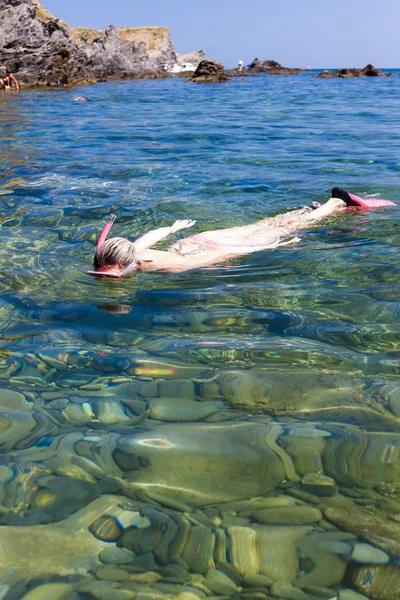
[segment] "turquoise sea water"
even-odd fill
[[[400,78],[317,80],[309,73],[295,77],[249,77],[218,85],[192,85],[181,79],[103,83],[87,88],[0,95],[0,291],[0,598],[98,599],[239,598],[245,600],[338,598],[342,600],[399,598],[400,317],[399,234],[400,199]],[[223,264],[180,274],[145,273],[110,282],[89,277],[96,240],[109,213],[118,215],[112,234],[133,238],[184,217],[198,221],[191,233],[243,224],[328,198],[333,186],[395,201],[399,206],[371,211],[347,211],[302,233],[299,245],[264,251]],[[85,104],[73,101],[80,93],[90,98]],[[164,249],[182,233],[159,245]]]

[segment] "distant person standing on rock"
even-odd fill
[[[0,83],[6,91],[10,91],[12,86],[13,82],[16,90],[17,91],[19,91],[19,85],[17,80],[14,75],[13,75],[9,69],[6,69],[6,77],[2,79],[0,79]]]
[[[238,63],[238,69],[240,73],[243,69],[243,60],[239,60]]]

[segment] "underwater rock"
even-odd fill
[[[351,499],[339,494],[332,498],[323,501],[323,512],[326,518],[342,530],[350,532],[359,537],[366,540],[375,546],[395,557],[400,558],[400,524],[393,520],[389,521],[387,511],[377,508],[372,511],[368,508],[356,503]]]
[[[365,596],[358,593],[353,590],[349,589],[343,589],[343,588],[339,590],[339,600],[367,600],[369,599]]]
[[[114,517],[103,515],[93,523],[90,525],[89,531],[98,539],[107,542],[114,542],[118,540],[123,534],[123,530],[120,526],[118,522]]]
[[[279,368],[268,371],[268,375],[246,370],[242,371],[232,370],[208,372],[203,378],[197,377],[194,381],[199,385],[201,398],[208,399],[222,399],[236,407],[260,411],[277,416],[289,416],[311,421],[336,421],[356,424],[374,431],[398,431],[400,427],[400,420],[385,408],[380,399],[375,398],[376,394],[363,380],[341,374],[329,373],[318,373],[300,368],[294,369],[293,366],[290,370]]]
[[[348,487],[358,486],[364,488],[373,488],[382,482],[398,481],[398,471],[400,464],[400,434],[390,433],[366,432],[350,427],[333,427],[329,428],[335,435],[327,439],[322,455],[322,460],[325,474],[333,478],[338,484]]]
[[[73,592],[73,586],[69,584],[61,583],[47,583],[39,586],[33,589],[23,596],[20,600],[66,600],[70,597]]]
[[[117,566],[109,565],[99,567],[95,572],[96,578],[100,580],[121,582],[130,581],[131,577],[130,573],[126,570]]]
[[[213,569],[210,569],[207,573],[204,584],[213,592],[217,594],[230,596],[237,592],[237,587],[231,579],[221,571]]]
[[[248,500],[224,503],[219,505],[220,513],[226,510],[238,512],[243,511],[253,511],[268,508],[273,508],[289,506],[295,506],[296,504],[295,500],[282,495],[283,496],[265,497],[255,497]]]
[[[135,558],[135,554],[127,549],[113,546],[111,546],[106,548],[99,553],[99,558],[101,562],[106,563],[110,563],[116,565],[123,564],[127,564],[131,562]]]
[[[203,398],[218,398],[222,394],[222,398],[235,406],[251,407],[255,409],[268,404],[272,391],[272,386],[250,371],[223,371],[210,378],[209,384],[207,380],[203,380],[202,391]]]
[[[207,402],[197,402],[189,399],[179,398],[167,398],[163,397],[155,399],[149,399],[150,413],[151,418],[163,421],[181,422],[202,420],[218,411],[217,407],[211,403]]]
[[[121,437],[116,444],[118,452],[134,461],[137,456],[145,466],[124,474],[128,489],[158,490],[179,500],[190,498],[190,505],[198,506],[245,498],[264,494],[273,489],[285,477],[284,466],[281,458],[275,449],[275,439],[281,429],[275,432],[267,426],[243,422],[231,424],[230,422],[221,424],[199,424],[161,425],[151,431],[139,432],[134,435]],[[271,439],[267,436],[271,430]]]
[[[273,525],[306,525],[314,523],[318,521],[322,518],[322,512],[316,508],[305,506],[292,506],[288,507],[269,508],[255,511],[251,513],[251,517],[257,522]]]
[[[359,563],[370,564],[386,564],[389,562],[390,558],[388,554],[368,544],[362,543],[356,543],[353,548],[351,556],[352,560]]]
[[[0,388],[0,411],[9,410],[18,410],[30,408],[32,406],[23,394],[6,388]]]
[[[182,557],[188,566],[190,571],[205,574],[211,568],[215,568],[213,557],[215,542],[215,533],[207,527],[200,525],[191,527],[182,553]]]
[[[287,600],[308,600],[308,596],[304,592],[299,589],[294,587],[287,583],[277,582],[272,585],[271,590],[272,595]]]
[[[93,581],[85,582],[78,586],[78,591],[84,594],[86,593],[98,600],[130,600],[134,598],[136,594],[132,591],[125,589],[121,589],[121,584],[116,582],[110,581],[95,580]]]
[[[296,526],[288,527],[255,525],[254,529],[256,532],[256,547],[258,558],[258,573],[269,576],[276,581],[294,582],[298,576],[299,568],[299,560],[297,548],[298,542],[303,539],[310,531],[312,527],[302,526]]]
[[[107,543],[98,539],[88,531],[88,527],[101,515],[117,509],[119,500],[116,496],[103,496],[61,523],[45,525],[36,525],[33,531],[31,527],[7,526],[0,527],[0,565],[2,582],[13,585],[23,579],[36,577],[44,573],[49,574],[67,575],[73,573],[84,573],[101,564],[98,559],[99,552],[107,547]]]
[[[339,492],[334,480],[330,477],[322,475],[319,473],[307,473],[302,477],[301,484],[303,489],[307,492],[321,497],[328,496],[332,496]]]
[[[299,563],[301,575],[295,585],[301,588],[311,585],[324,586],[330,586],[339,584],[342,580],[346,571],[347,563],[339,556],[330,551],[329,546],[329,540],[335,540],[335,533],[324,534],[312,533],[299,541],[298,548],[300,555]]]
[[[400,570],[398,566],[389,565],[387,566],[362,566],[351,570],[351,579],[354,585],[369,598],[376,600],[398,600],[399,596],[400,582]]]
[[[281,435],[279,439],[280,444],[292,458],[298,474],[303,477],[308,474],[317,473],[323,471],[322,454],[326,443],[324,437],[318,438],[314,438],[312,430],[309,435],[300,432],[300,436],[297,430],[293,430],[292,435]]]

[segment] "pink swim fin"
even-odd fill
[[[361,198],[353,194],[349,193],[349,195],[353,201],[357,203],[361,208],[369,209],[378,208],[386,206],[397,206],[393,201],[388,200],[373,198]],[[354,208],[352,205],[347,208]]]

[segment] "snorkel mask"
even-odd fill
[[[120,273],[113,273],[105,267],[101,267],[95,270],[88,270],[86,274],[102,277],[108,277],[121,278],[133,270],[137,263],[136,257],[125,269],[120,271]],[[102,245],[106,239],[110,231],[112,226],[116,219],[116,215],[111,214],[106,223],[101,233],[97,242],[96,249],[96,253]]]

